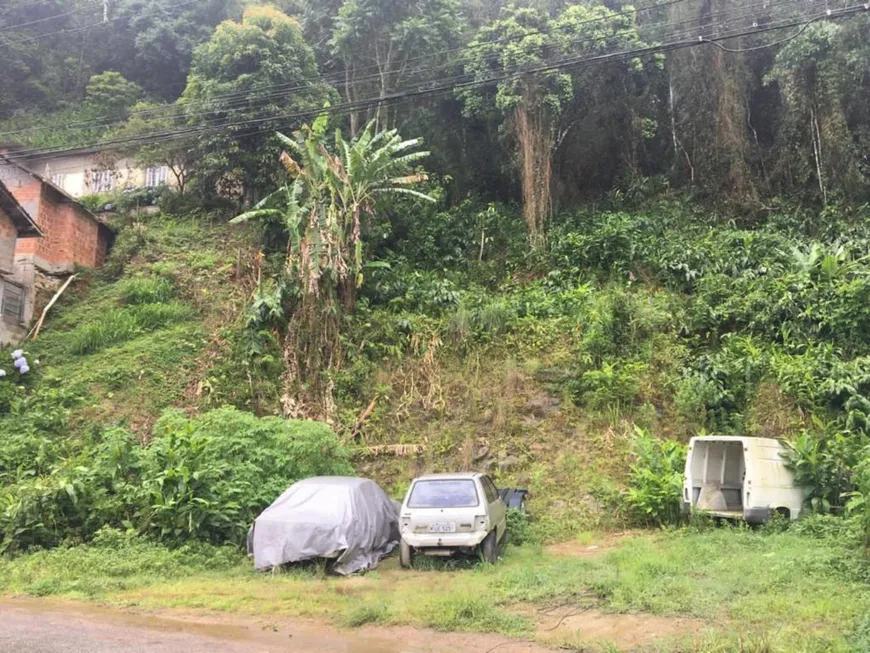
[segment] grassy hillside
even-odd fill
[[[463,205],[449,212],[431,212],[410,223],[398,218],[371,255],[381,263],[371,269],[354,312],[344,324],[344,363],[330,377],[336,401],[331,424],[352,453],[357,471],[377,479],[399,497],[413,476],[426,470],[490,469],[501,484],[530,487],[535,531],[546,539],[557,539],[589,529],[659,521],[660,495],[672,497],[673,486],[644,487],[627,501],[624,492],[637,448],[649,437],[683,442],[700,431],[728,432],[790,438],[810,463],[803,468],[816,500],[835,507],[858,482],[852,478],[867,442],[865,369],[870,321],[866,225],[861,211],[809,215],[784,213],[741,226],[671,198],[621,212],[598,207],[556,221],[547,252],[528,251],[518,216],[506,208]],[[261,319],[263,305],[251,306],[251,292],[266,285],[274,265],[268,243],[254,228],[229,228],[219,216],[162,217],[125,224],[108,265],[75,281],[27,352],[38,364],[14,401],[7,396],[1,427],[20,441],[20,450],[7,446],[6,480],[22,480],[12,469],[40,450],[33,476],[51,475],[58,465],[86,452],[116,427],[147,443],[163,410],[176,407],[193,416],[227,404],[260,415],[281,414],[281,327]],[[679,469],[678,453],[654,450],[644,454],[664,480]],[[479,220],[488,220],[483,249],[472,235]],[[414,445],[398,450],[380,445]]]
[[[38,373],[28,389],[36,399],[51,385],[71,395],[73,424],[77,427],[121,425],[144,437],[163,409],[173,406],[191,410],[207,404],[207,373],[213,360],[227,351],[226,333],[238,328],[238,317],[247,298],[239,255],[249,249],[239,234],[207,220],[162,218],[125,225],[105,269],[83,272],[51,312],[39,338],[24,347],[33,359],[39,360]]]
[[[806,216],[794,213],[740,225],[667,197],[633,209],[596,208],[557,220],[544,252],[527,250],[518,217],[507,208],[463,206],[405,223],[398,217],[376,248],[355,308],[343,324],[343,364],[330,374],[335,401],[331,424],[283,419],[280,307],[262,302],[276,264],[268,231],[228,226],[219,214],[125,221],[107,266],[80,275],[55,309],[37,341],[24,345],[33,371],[0,381],[0,592],[67,596],[151,607],[189,607],[333,619],[342,625],[411,624],[449,630],[495,631],[585,650],[610,650],[625,639],[595,647],[570,626],[550,632],[552,610],[594,615],[619,630],[670,632],[643,640],[644,650],[726,651],[851,651],[867,644],[866,517],[857,505],[843,518],[847,498],[867,496],[870,315],[870,237],[862,211]],[[359,579],[325,581],[315,569],[266,578],[254,574],[238,549],[251,518],[289,483],[309,475],[354,472],[375,478],[397,498],[417,473],[471,468],[491,470],[499,484],[529,487],[531,523],[512,522],[516,546],[495,569],[462,563],[434,564],[406,576],[391,567]],[[758,532],[712,528],[706,523],[625,539],[613,531],[676,523],[685,440],[701,431],[785,437],[794,443],[799,478],[811,487],[817,515],[792,527],[778,522]],[[432,591],[424,604],[407,601],[423,581]],[[482,215],[488,220],[483,247],[471,236]],[[286,598],[309,596],[304,605]]]

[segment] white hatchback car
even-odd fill
[[[446,556],[461,552],[473,552],[479,548],[484,558],[493,564],[498,559],[499,547],[507,532],[507,507],[490,477],[481,473],[460,473],[456,474],[438,474],[419,477],[413,481],[402,506],[399,519],[401,536],[400,561],[403,567],[410,567],[414,553],[429,555]]]

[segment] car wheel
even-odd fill
[[[403,539],[400,544],[400,563],[401,567],[406,568],[411,568],[413,563],[413,554],[410,546]]]
[[[483,559],[490,564],[495,564],[498,559],[498,545],[496,529],[493,529],[484,539],[481,544],[481,551]]]

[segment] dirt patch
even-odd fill
[[[544,551],[553,556],[581,558],[597,556],[617,548],[630,538],[638,536],[640,534],[632,531],[625,531],[613,533],[607,533],[587,538],[562,542],[546,546]]]
[[[708,624],[699,619],[661,617],[648,614],[612,614],[593,609],[567,606],[538,616],[537,638],[541,641],[553,645],[578,645],[598,643],[608,643],[622,650],[628,650],[654,643],[661,640],[697,631]]]
[[[218,614],[205,614],[165,610],[150,612],[132,612],[67,602],[36,599],[0,599],[0,622],[4,623],[4,640],[0,642],[0,651],[26,650],[65,651],[87,650],[100,653],[120,650],[155,653],[346,653],[483,653],[496,650],[500,653],[551,653],[551,649],[540,645],[495,635],[446,633],[411,627],[367,627],[356,630],[342,630],[316,621],[273,617],[257,619]],[[2,643],[8,640],[12,644],[28,642],[27,647],[4,649]]]

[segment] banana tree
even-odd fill
[[[396,130],[376,131],[372,123],[349,142],[337,131],[331,149],[327,144],[326,132],[328,119],[323,116],[291,137],[277,134],[285,149],[279,158],[288,175],[287,182],[232,222],[239,223],[255,219],[280,224],[287,236],[284,266],[278,287],[291,289],[295,298],[284,339],[284,412],[289,416],[311,415],[311,398],[318,407],[319,416],[329,418],[332,408],[328,372],[341,364],[339,329],[341,313],[352,309],[356,292],[364,279],[364,222],[372,219],[391,197],[409,195],[431,202],[431,197],[410,187],[427,180],[425,173],[414,171],[414,165],[429,154],[418,150],[420,139],[403,140]]]

